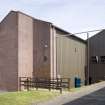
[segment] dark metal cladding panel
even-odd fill
[[[50,71],[50,24],[42,21],[36,20],[34,20],[33,27],[34,27],[33,31],[34,29],[33,36],[33,76],[36,77],[43,77],[50,78],[50,74],[51,76]]]
[[[90,67],[90,76],[92,79],[93,84],[95,82],[99,82],[97,81],[104,80],[105,78],[105,63],[102,63],[100,57],[101,56],[105,56],[105,30],[104,30],[100,32],[94,36],[89,39],[89,53]],[[94,63],[90,60],[93,59],[91,57],[94,56],[98,56],[99,60],[99,62],[98,63]]]

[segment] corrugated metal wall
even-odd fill
[[[89,39],[89,59],[90,63],[89,68],[90,66],[89,77],[90,75],[92,82],[91,80],[92,83],[99,82],[101,80],[105,80],[105,63],[100,61],[102,60],[101,57],[101,56],[105,56],[105,30],[104,30],[100,32],[95,35]],[[98,62],[96,63],[93,62],[92,59],[93,56],[97,56],[98,58]]]
[[[57,44],[57,72],[58,76],[66,78],[71,78],[71,85],[73,88],[74,84],[74,79],[75,77],[79,77],[83,80],[82,81],[84,85],[85,75],[85,53],[86,47],[85,43],[72,39],[68,37],[58,37],[56,38]]]

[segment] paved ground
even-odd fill
[[[71,102],[68,102],[62,105],[105,105],[105,88],[102,89],[99,90],[99,91],[91,93],[91,94],[84,96],[78,99]]]
[[[105,82],[100,82],[102,83],[99,83],[89,86],[82,88],[78,91],[75,92],[65,93],[63,95],[56,98],[47,102],[35,104],[36,105],[105,105]]]

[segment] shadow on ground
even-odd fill
[[[105,105],[105,88],[103,88],[99,90],[88,95],[82,97],[73,101],[63,104],[64,105]]]

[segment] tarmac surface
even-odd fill
[[[82,97],[73,101],[69,102],[68,102],[62,105],[105,105],[105,88],[104,88],[102,89],[101,89],[88,95]]]
[[[101,83],[94,84],[90,86],[83,87],[79,90],[74,92],[70,92],[64,93],[60,96],[59,96],[54,99],[47,102],[39,103],[33,105],[105,105],[105,82],[99,82]]]

